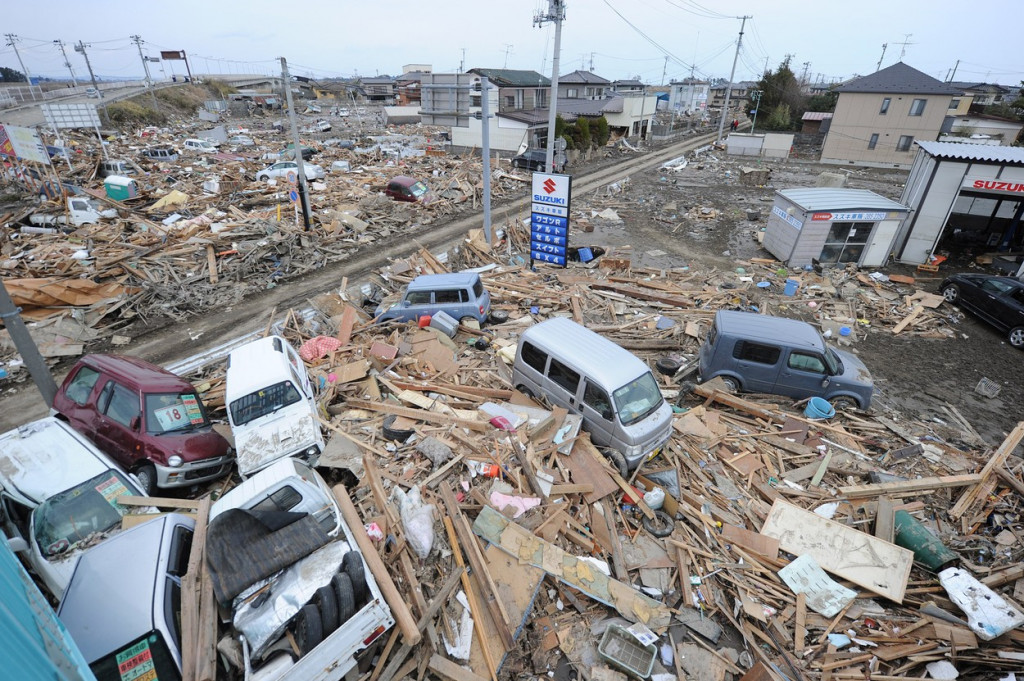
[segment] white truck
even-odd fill
[[[85,196],[74,196],[66,198],[66,212],[61,214],[37,213],[30,216],[29,221],[32,225],[43,226],[72,225],[76,227],[86,224],[97,224],[102,219],[116,218],[118,214],[116,210],[112,208],[104,209],[98,200]]]
[[[246,681],[334,681],[364,673],[395,620],[371,572],[365,566],[351,530],[345,523],[336,499],[321,477],[304,463],[286,457],[226,493],[211,508],[205,550],[215,593],[224,611],[231,614],[229,636],[241,645],[235,661]],[[98,679],[122,679],[126,663],[136,674],[130,678],[181,678],[182,650],[179,625],[182,584],[188,565],[195,520],[179,514],[167,514],[120,533],[85,553],[70,581],[59,614]]]
[[[351,530],[345,523],[335,497],[320,475],[300,461],[286,457],[250,478],[212,504],[206,551],[216,594],[222,605],[228,593],[232,624],[243,649],[246,681],[336,681],[372,658],[372,648],[396,622],[371,572],[366,568]],[[303,514],[303,519],[264,534],[262,528],[273,528],[284,514]],[[326,542],[309,552],[308,548],[321,533]],[[289,631],[299,650],[298,656],[284,632]],[[263,572],[270,575],[241,587]],[[288,564],[276,570],[275,560]],[[294,560],[288,551],[299,554]]]

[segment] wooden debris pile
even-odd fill
[[[991,452],[962,418],[944,426],[847,411],[825,421],[808,419],[787,398],[731,395],[710,382],[681,392],[672,376],[656,372],[664,393],[676,404],[672,437],[659,454],[625,477],[609,464],[571,413],[513,391],[510,364],[521,329],[554,314],[568,315],[648,359],[694,351],[717,306],[793,303],[735,283],[735,273],[603,269],[531,270],[493,264],[482,273],[496,309],[506,311],[509,321],[477,328],[461,325],[454,339],[435,329],[402,324],[373,325],[360,307],[333,294],[316,299],[317,316],[291,315],[279,332],[299,346],[322,334],[339,339],[338,349],[307,364],[320,390],[329,442],[320,459],[321,472],[346,480],[361,522],[378,526],[386,539],[373,545],[426,636],[414,646],[397,628],[381,652],[374,679],[405,678],[419,667],[443,679],[514,678],[546,675],[563,655],[585,679],[615,678],[596,648],[606,632],[617,624],[658,645],[652,674],[701,679],[894,679],[958,671],[966,679],[1019,669],[1024,630],[988,626],[942,566],[924,567],[928,551],[905,548],[930,536],[929,551],[950,550],[957,578],[978,580],[1013,612],[1024,591],[1021,460],[1011,455],[1024,436],[1024,422]],[[431,536],[411,535],[399,499],[415,488],[436,511]],[[440,272],[452,266],[424,251],[391,266],[384,281],[397,287],[419,273]],[[445,651],[468,616],[474,624],[468,659]],[[661,510],[647,502],[658,489],[665,493]],[[850,310],[855,319],[875,308]],[[214,392],[217,380],[202,378]]]

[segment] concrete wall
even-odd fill
[[[916,150],[912,143],[908,151],[896,151],[900,136],[909,135],[915,140],[935,141],[938,135],[952,98],[948,95],[909,95],[870,93],[841,93],[822,152],[821,163],[845,163],[878,167],[892,167],[909,168],[914,161]],[[909,116],[910,109],[915,99],[923,99],[927,102],[921,116]],[[875,150],[868,149],[870,138],[875,132],[879,135]],[[880,111],[885,97],[891,100],[887,113],[883,115]]]
[[[524,123],[498,117],[491,119],[489,128],[490,136],[490,150],[494,151],[515,154],[523,142],[530,143],[528,126]],[[482,130],[482,121],[470,118],[468,127],[452,127],[452,147],[476,149],[482,148],[483,135]]]
[[[768,158],[788,158],[795,137],[793,134],[777,133],[756,134],[730,133],[726,139],[727,153],[731,155],[745,155],[760,156]]]

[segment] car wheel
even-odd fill
[[[950,303],[956,303],[960,297],[960,288],[955,284],[949,284],[941,290],[941,292],[945,300]]]
[[[265,174],[260,174],[256,177],[257,181],[265,181],[269,179],[269,176]]]
[[[852,398],[844,396],[831,399],[830,403],[836,411],[842,411],[851,410],[859,408],[859,404]]]
[[[382,426],[382,433],[385,439],[397,442],[405,442],[413,435],[415,431],[411,429],[394,428],[393,425],[397,417],[393,414],[386,416]]]
[[[368,595],[368,589],[363,560],[360,554],[355,551],[349,551],[343,558],[342,567],[343,571],[349,576],[352,588],[353,596],[354,601],[356,605],[366,602]]]
[[[156,488],[156,474],[155,469],[151,464],[146,464],[141,466],[135,471],[135,475],[139,482],[141,487],[147,496],[152,496]]]
[[[1008,335],[1009,344],[1014,347],[1020,349],[1024,349],[1024,326],[1012,328]]]
[[[517,391],[530,398],[535,398],[536,396],[532,390],[524,385],[516,386]]]
[[[488,321],[493,324],[501,324],[507,322],[509,318],[509,313],[505,310],[492,310],[488,316]]]
[[[307,654],[323,640],[323,632],[321,615],[316,605],[308,602],[297,614],[292,621],[292,631],[293,635],[302,655]]]
[[[723,384],[728,392],[732,393],[736,393],[740,391],[741,386],[737,378],[732,377],[724,376],[720,377]]]
[[[605,456],[609,459],[621,477],[628,479],[629,475],[628,466],[625,458],[622,453],[617,450],[609,448],[604,451]]]
[[[320,612],[323,635],[328,635],[338,627],[339,621],[338,601],[334,590],[331,585],[327,585],[316,590],[314,600]]]
[[[668,376],[673,376],[682,367],[682,363],[679,359],[672,357],[665,357],[657,359],[656,363],[656,367],[659,373]]]
[[[659,538],[666,537],[672,534],[674,527],[674,520],[667,512],[660,510],[654,510],[655,519],[649,518],[645,516],[642,521],[643,527],[653,536]]]
[[[336,598],[338,606],[338,616],[339,626],[343,625],[355,614],[355,601],[352,582],[348,574],[344,572],[340,572],[332,577],[332,585]]]

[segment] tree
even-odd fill
[[[793,130],[797,128],[801,116],[807,109],[807,98],[802,92],[796,77],[789,65],[792,56],[787,55],[776,71],[766,71],[755,88],[762,92],[758,106],[759,118],[765,120],[764,129],[771,130]],[[751,111],[753,105],[748,105],[747,114]]]
[[[817,112],[834,112],[839,96],[837,92],[831,90],[825,93],[812,96],[807,103],[807,110]]]
[[[7,67],[0,67],[0,81],[7,82],[27,82],[25,75],[20,71]]]
[[[607,119],[603,115],[594,121],[592,128],[594,143],[597,147],[602,147],[606,145],[610,137],[609,125]]]
[[[588,151],[592,145],[592,137],[590,129],[590,121],[584,117],[578,117],[576,124],[580,131],[580,136],[582,143],[581,148]]]

